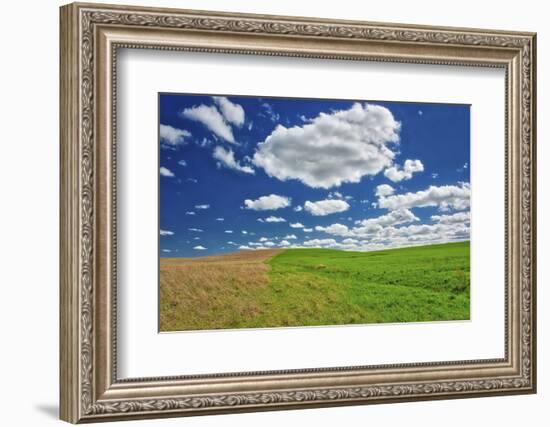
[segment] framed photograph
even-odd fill
[[[61,347],[60,352],[61,418],[71,423],[527,393],[536,391],[536,331],[535,34],[528,33],[88,4],[73,4],[61,7]]]

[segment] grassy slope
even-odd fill
[[[449,320],[469,319],[469,242],[397,249],[364,253],[322,249],[297,249],[285,251],[271,259],[270,282],[268,289],[262,296],[263,304],[266,308],[261,315],[251,320],[250,326],[287,326]]]
[[[247,254],[228,263],[231,258],[215,257],[206,266],[203,261],[175,260],[173,265],[161,263],[161,330],[169,330],[301,326],[469,319],[469,242],[461,242],[363,253],[323,249],[293,249],[272,253],[273,257],[246,261]]]

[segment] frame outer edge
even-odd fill
[[[79,361],[80,357],[79,346],[79,253],[79,201],[78,172],[79,168],[78,109],[79,102],[78,73],[78,29],[77,8],[73,5],[60,6],[60,45],[60,82],[60,116],[59,120],[60,146],[60,243],[60,287],[59,291],[60,311],[59,339],[60,351],[59,359],[60,397],[59,418],[64,421],[75,423],[79,421]]]
[[[60,254],[60,349],[61,419],[72,423],[220,413],[227,413],[371,403],[381,403],[387,399],[374,399],[367,402],[365,397],[354,397],[355,390],[343,390],[343,395],[333,400],[332,394],[339,390],[319,390],[329,396],[324,399],[313,390],[298,390],[291,393],[235,394],[228,396],[201,396],[189,398],[189,402],[175,399],[161,399],[97,401],[94,356],[96,349],[95,331],[89,323],[94,312],[96,293],[92,294],[97,278],[89,268],[95,265],[94,243],[87,240],[97,232],[94,209],[96,198],[94,178],[96,168],[93,119],[96,111],[83,111],[82,107],[95,102],[94,69],[90,75],[86,60],[94,60],[93,39],[82,38],[81,30],[86,29],[89,21],[81,21],[81,12],[86,8],[103,13],[107,11],[186,13],[192,13],[204,31],[217,30],[215,17],[222,21],[230,17],[234,21],[241,16],[264,25],[267,19],[267,32],[282,35],[284,30],[272,25],[270,18],[283,19],[301,37],[313,36],[298,26],[320,30],[315,36],[332,38],[363,38],[363,33],[356,28],[345,28],[353,32],[335,35],[320,27],[329,21],[319,21],[315,19],[207,12],[78,3],[61,7],[60,14],[61,25],[60,40],[60,137],[61,141]],[[480,388],[472,388],[469,393],[444,388],[453,384],[442,384],[443,389],[431,388],[438,384],[422,384],[423,394],[414,389],[415,384],[401,386],[406,393],[391,396],[387,401],[433,400],[441,398],[459,398],[488,395],[532,393],[536,391],[535,289],[536,275],[536,182],[535,178],[536,110],[536,37],[534,33],[512,33],[467,29],[458,43],[453,37],[458,28],[404,26],[398,29],[397,24],[386,24],[389,32],[395,26],[399,39],[433,45],[444,43],[474,45],[478,43],[505,48],[531,50],[522,58],[529,62],[527,84],[523,89],[531,96],[523,99],[526,112],[531,116],[522,123],[530,137],[523,139],[528,183],[521,189],[531,192],[522,200],[528,206],[523,217],[529,227],[526,232],[529,240],[524,248],[529,270],[526,279],[526,309],[530,315],[525,318],[526,333],[522,357],[527,361],[522,378],[503,387],[500,391],[490,382],[478,381]],[[419,34],[424,31],[445,31],[445,37],[432,39]],[[254,27],[238,28],[237,32],[255,32]],[[131,25],[150,25],[146,19],[142,24],[132,21]],[[334,21],[334,24],[354,25],[344,21]],[[111,23],[107,15],[104,22]],[[347,391],[353,394],[345,398]]]
[[[538,271],[537,266],[537,37],[537,33],[532,33],[530,44],[531,50],[531,100],[530,109],[531,121],[530,125],[531,131],[531,214],[531,286],[531,384],[532,392],[536,395],[538,386],[537,367],[538,369],[537,358],[537,276]]]

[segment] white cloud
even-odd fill
[[[291,223],[289,224],[291,228],[304,228],[304,225],[299,222],[295,223]]]
[[[174,148],[180,145],[184,145],[186,141],[185,142],[185,138],[191,137],[191,133],[185,130],[181,129],[175,128],[169,125],[160,124],[159,129],[159,134],[160,138],[161,146],[165,148]]]
[[[271,121],[275,122],[279,121],[280,117],[280,115],[274,111],[272,105],[266,102],[265,102],[263,103],[262,104],[262,108],[263,107],[267,116]]]
[[[233,230],[226,230],[223,232],[230,234],[234,233],[233,232]]]
[[[268,196],[262,196],[255,200],[247,199],[244,202],[246,209],[259,210],[274,210],[289,207],[292,200],[288,197],[272,194]]]
[[[366,251],[384,249],[388,248],[451,242],[468,240],[470,237],[470,231],[469,224],[456,223],[448,224],[439,223],[430,225],[423,224],[398,227],[390,226],[381,228],[377,231],[368,236],[355,235],[352,237],[348,237],[339,242],[332,238],[311,240],[304,242],[304,246],[311,247],[329,248],[358,251]],[[340,236],[345,233],[338,232],[336,235]],[[349,230],[350,234],[354,230]]]
[[[258,240],[261,242],[265,242],[269,240],[269,239],[265,237],[262,237]]]
[[[325,232],[325,233],[338,236],[349,236],[351,233],[349,227],[345,225],[337,223],[324,227],[325,226],[316,226],[315,229],[317,231]]]
[[[163,166],[161,166],[160,169],[160,175],[166,177],[175,177],[175,175],[172,171],[167,168]]]
[[[187,211],[186,210],[185,215],[195,215],[197,214],[193,211]]]
[[[196,232],[203,232],[203,230],[202,229],[194,228],[188,228],[189,231]]]
[[[244,245],[242,245],[237,248],[240,250],[252,250],[252,248],[251,247]]]
[[[303,242],[303,245],[306,246],[322,247],[331,246],[336,244],[336,240],[334,239],[314,239]]]
[[[311,214],[315,216],[324,216],[335,213],[343,212],[349,209],[350,205],[346,201],[337,199],[327,199],[315,202],[306,201],[304,205],[304,209]]]
[[[355,223],[367,228],[370,225],[391,226],[420,220],[409,210],[405,208],[399,208],[381,216],[358,221]]]
[[[360,242],[356,239],[348,238],[342,241],[342,243],[347,244],[352,244],[354,245]]]
[[[241,233],[245,235],[249,234],[248,233],[246,230],[242,230]]]
[[[203,204],[199,205],[195,205],[195,209],[201,210],[205,210],[210,208],[210,205],[208,204]]]
[[[268,175],[284,181],[292,179],[296,179],[313,188],[330,188],[346,182],[358,183],[364,175],[375,175],[391,165],[395,154],[390,148],[390,144],[398,142],[400,125],[387,108],[375,105],[355,103],[350,109],[321,114],[308,123],[290,128],[279,125],[258,147],[253,159],[255,165],[263,168]]]
[[[407,159],[404,164],[402,169],[397,165],[388,168],[384,171],[384,175],[389,179],[394,182],[399,182],[403,180],[407,180],[412,178],[413,174],[417,172],[421,172],[424,170],[424,166],[420,160],[413,160]]]
[[[233,150],[227,148],[227,150],[220,146],[216,146],[213,152],[213,157],[218,161],[217,165],[219,167],[223,166],[227,168],[249,174],[253,174],[255,173],[254,169],[249,166],[245,165],[241,165],[235,158]]]
[[[290,242],[289,242],[286,240],[282,240],[279,244],[279,246],[289,246],[291,245]]]
[[[299,205],[295,207],[292,209],[296,212],[301,212],[303,210],[302,206]]]
[[[470,212],[459,212],[449,215],[435,215],[431,216],[432,220],[441,224],[466,223],[470,221]]]
[[[378,185],[376,188],[375,195],[378,197],[385,197],[394,194],[395,190],[393,187],[387,184],[381,184],[383,185]],[[365,201],[368,202],[368,201],[369,200]]]
[[[181,166],[185,167],[187,166],[187,162],[184,160],[182,159],[178,161],[178,164]]]
[[[160,229],[160,235],[163,236],[169,236],[174,235],[174,232],[172,231]]]
[[[215,96],[212,98],[221,111],[222,114],[226,121],[240,127],[244,124],[245,118],[245,114],[244,110],[241,105],[231,102],[228,98],[219,96]]]
[[[356,221],[357,227],[350,228],[343,224],[336,223],[325,227],[316,225],[315,230],[327,233],[332,235],[344,237],[364,237],[373,236],[383,231],[385,228],[417,221],[419,220],[412,212],[407,209],[402,208],[381,216],[360,221]]]
[[[219,222],[224,221],[224,218],[222,217],[218,217],[220,218],[216,218],[216,221],[221,221]]]
[[[162,252],[168,253],[173,252],[171,250],[167,249],[162,249]]]
[[[235,143],[235,141],[231,128],[217,108],[213,106],[200,105],[192,108],[188,108],[182,111],[182,116],[188,119],[201,122],[205,126],[215,134],[230,143]]]
[[[297,238],[297,236],[293,234],[288,234],[290,235],[286,235],[283,239],[290,240],[296,240]]]
[[[286,220],[284,218],[280,217],[271,216],[264,219],[264,221],[268,223],[273,223],[286,222]]]
[[[426,207],[431,206],[437,206],[440,210],[445,211],[450,209],[461,210],[469,209],[470,203],[470,185],[467,183],[460,183],[459,186],[454,185],[438,186],[431,186],[427,189],[413,193],[410,192],[405,194],[394,195],[379,198],[378,203],[378,207],[393,210],[401,208]]]
[[[208,249],[206,247],[199,245],[192,248],[195,250],[200,250],[200,251]]]
[[[271,241],[266,241],[265,243],[264,241],[264,246],[268,247],[272,247],[275,246],[275,243]]]
[[[313,230],[313,228],[303,228],[302,230],[307,233],[312,232]]]

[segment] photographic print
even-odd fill
[[[470,105],[368,100],[318,99],[202,94],[160,93],[159,98],[159,331],[176,331],[467,320],[470,315]]]

